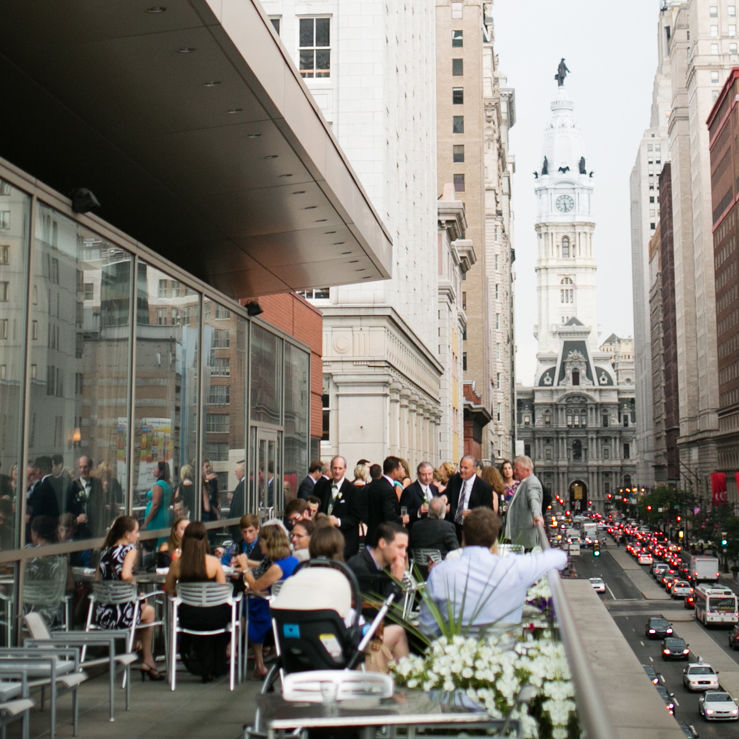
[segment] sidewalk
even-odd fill
[[[207,684],[181,670],[177,674],[177,690],[171,693],[167,681],[154,682],[150,681],[142,682],[136,670],[132,670],[131,708],[129,712],[124,711],[124,692],[119,685],[116,695],[115,723],[108,722],[108,679],[106,673],[85,682],[79,690],[79,724],[78,737],[98,738],[102,736],[124,739],[170,737],[217,737],[221,739],[234,739],[241,737],[243,725],[251,723],[255,708],[255,699],[261,685],[260,681],[248,680],[232,693],[228,690],[228,676]],[[61,737],[72,737],[72,708],[71,693],[65,693],[58,702],[56,736]],[[32,710],[31,737],[49,737],[48,690],[44,711],[39,711],[40,691],[31,692],[37,707]],[[21,737],[21,722],[14,722],[7,733],[9,737]]]

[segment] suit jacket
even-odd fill
[[[367,528],[366,541],[369,546],[375,546],[376,542],[375,538],[377,528],[382,522],[390,521],[401,524],[400,511],[400,503],[392,485],[384,476],[366,486],[367,506]]]
[[[237,484],[234,490],[231,502],[230,511],[227,517],[239,519],[246,513],[245,486],[245,479],[241,479]],[[233,541],[237,542],[241,541],[241,532],[238,523],[229,528]]]
[[[537,530],[533,525],[533,517],[542,517],[542,499],[543,495],[541,483],[535,475],[532,474],[520,483],[513,498],[509,503],[506,515],[505,537],[515,544],[521,544],[528,550],[539,544]]]
[[[396,588],[395,582],[385,570],[378,569],[374,560],[366,548],[346,561],[347,565],[356,575],[361,594],[371,600],[375,600],[378,595],[384,599]],[[365,616],[373,617],[373,609],[362,609]]]
[[[493,491],[491,486],[475,474],[472,490],[468,499],[467,509],[471,509],[477,507],[487,507],[492,509],[493,505],[492,500]],[[459,501],[463,480],[457,472],[450,480],[445,492],[447,496],[450,506],[450,510],[447,516],[447,520],[454,521]]]
[[[345,478],[339,490],[339,494],[331,509],[330,514],[340,519],[339,528],[345,539],[345,545],[344,556],[345,560],[357,553],[359,548],[359,532],[358,527],[361,517],[360,502],[357,489]]]
[[[298,490],[297,497],[302,499],[306,499],[314,494],[313,492],[316,482],[311,475],[307,475],[300,484]]]
[[[30,525],[34,517],[42,515],[48,516],[56,520],[59,515],[58,505],[54,486],[50,475],[35,484],[27,498],[27,513],[29,518],[26,530],[26,539],[30,543]]]
[[[72,480],[68,488],[66,499],[65,510],[76,517],[83,513],[87,515],[87,523],[78,525],[76,537],[80,539],[90,538],[103,535],[107,524],[114,519],[114,514],[110,514],[110,521],[106,520],[105,511],[106,502],[101,481],[96,478],[90,478],[90,490],[87,502],[81,497],[85,490],[84,483],[78,478]]]
[[[407,506],[409,517],[409,528],[420,518],[425,518],[428,514],[419,514],[419,509],[426,501],[423,489],[419,481],[417,480],[406,488],[402,494],[399,503],[400,507]],[[433,497],[439,496],[438,488],[432,484],[428,486]]]
[[[432,548],[440,550],[443,558],[451,550],[459,548],[455,526],[449,521],[430,518],[422,518],[415,523],[410,532],[409,543],[410,549]]]
[[[315,483],[312,493],[313,496],[318,497],[320,501],[319,512],[327,513],[328,509],[328,505],[331,498],[331,490],[332,480],[328,478],[322,477]]]

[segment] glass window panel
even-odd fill
[[[51,630],[66,630],[72,627],[70,621],[73,613],[72,600],[74,585],[69,555],[59,554],[33,557],[25,561],[23,585],[21,591],[21,615],[32,612],[39,613]],[[33,547],[56,543],[56,523],[50,526],[45,525],[52,520],[37,516],[33,525]]]
[[[464,133],[464,116],[453,116],[453,133]]]
[[[285,343],[285,359],[284,368],[285,390],[284,441],[284,465],[283,488],[285,502],[296,496],[298,486],[309,464],[308,455],[309,439],[308,414],[310,406],[309,367],[309,354],[290,343]]]
[[[76,540],[103,536],[112,520],[125,508],[127,486],[127,431],[130,347],[130,306],[132,259],[131,255],[42,203],[38,209],[31,281],[39,297],[31,312],[33,332],[39,339],[31,344],[31,362],[39,368],[37,380],[30,383],[30,419],[28,459],[34,461],[28,477],[33,489],[28,499],[32,525],[34,516],[69,514]],[[30,527],[25,538],[30,541]]]
[[[203,329],[203,394],[205,405],[203,412],[206,421],[203,433],[204,463],[208,460],[210,469],[204,472],[204,484],[208,484],[210,491],[211,509],[217,513],[208,515],[203,511],[203,519],[212,520],[219,515],[228,516],[231,509],[238,515],[248,512],[245,507],[244,486],[239,489],[237,503],[230,500],[239,480],[235,478],[229,492],[227,488],[229,477],[233,475],[236,463],[246,457],[245,391],[246,385],[246,319],[206,298],[204,307],[206,315],[215,317],[205,319]],[[228,373],[223,372],[227,365]]]
[[[463,47],[463,30],[452,30],[452,47]]]
[[[314,18],[301,18],[299,24],[299,43],[300,47],[310,47],[314,46]]]
[[[282,341],[276,336],[254,324],[251,336],[250,352],[251,356],[250,396],[251,404],[251,421],[270,423],[276,425],[280,424],[280,402],[281,386],[280,381],[282,357]]]
[[[329,75],[330,65],[330,50],[327,49],[323,50],[317,50],[315,55],[316,63],[316,77],[324,77]]]
[[[463,76],[463,59],[457,58],[452,60],[452,76]]]
[[[26,309],[24,296],[27,279],[30,197],[2,181],[3,189],[0,198],[0,207],[11,211],[13,228],[0,236],[5,247],[1,269],[3,278],[20,287],[11,291],[8,302],[3,305],[0,321],[0,363],[4,369],[0,384],[0,550],[16,548],[20,542],[19,534],[20,490],[26,487],[19,466],[22,455],[21,442],[22,392],[24,382]],[[11,605],[12,587],[6,592],[0,588],[0,620]],[[0,622],[0,629],[6,628]]]
[[[452,99],[453,104],[464,104],[464,92],[463,88],[453,88],[453,101]]]
[[[453,174],[453,180],[455,192],[460,193],[465,191],[465,174]]]
[[[330,44],[330,18],[317,18],[315,22],[315,45],[318,47],[328,47]]]
[[[303,77],[314,77],[314,51],[311,49],[306,50],[301,48],[300,53],[300,72]]]
[[[464,155],[464,145],[453,145],[453,162],[465,162]]]
[[[134,498],[134,513],[145,530],[162,529],[162,538],[171,524],[170,504],[180,468],[185,464],[197,471],[198,393],[199,367],[199,294],[142,260],[137,277],[137,299],[134,434],[134,457],[132,467]],[[171,279],[167,297],[159,297],[158,285],[161,279]],[[186,307],[191,322],[185,323],[179,318]]]

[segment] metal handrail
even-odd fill
[[[575,690],[580,722],[586,736],[602,739],[616,739],[616,735],[603,709],[604,701],[598,689],[595,677],[585,654],[585,650],[579,637],[574,619],[561,585],[558,570],[552,569],[547,574],[558,625],[560,638],[565,650]],[[551,548],[544,527],[539,527],[538,533],[542,550]]]

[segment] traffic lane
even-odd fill
[[[642,664],[651,665],[662,677],[666,688],[673,693],[676,706],[675,718],[680,722],[693,725],[701,736],[711,739],[723,739],[736,735],[737,724],[733,722],[706,722],[698,714],[698,694],[689,691],[682,685],[682,670],[689,662],[680,660],[663,660],[661,654],[661,640],[650,640],[645,637],[644,630],[646,619],[641,616],[614,616],[614,620],[632,649]],[[661,615],[657,610],[653,615]],[[681,635],[676,627],[677,634]]]
[[[643,595],[634,584],[627,574],[607,551],[601,551],[600,557],[594,557],[592,552],[586,551],[578,557],[573,558],[578,576],[585,578],[594,577],[603,577],[607,590],[601,597],[612,600],[643,600]]]

